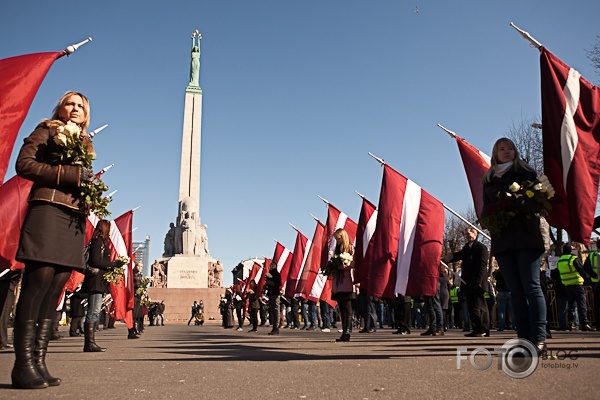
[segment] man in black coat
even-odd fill
[[[446,255],[443,259],[444,262],[449,263],[462,260],[462,271],[461,278],[464,281],[461,288],[466,294],[468,308],[473,331],[464,336],[473,337],[489,336],[489,314],[487,304],[484,295],[488,277],[487,266],[489,255],[487,247],[477,240],[477,231],[471,227],[467,227],[464,232],[466,243],[460,251],[452,254]]]
[[[266,294],[269,300],[269,316],[272,329],[269,335],[275,335],[279,334],[279,320],[280,298],[281,275],[277,269],[277,263],[272,262],[268,273],[266,276]]]

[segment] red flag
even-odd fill
[[[246,278],[246,283],[244,286],[243,294],[245,298],[245,294],[246,295],[249,288],[249,284],[253,279],[256,283],[257,281],[257,275],[259,280],[262,273],[262,266],[258,263],[255,261],[247,279]]]
[[[27,210],[27,199],[33,182],[17,176],[10,179],[2,186],[0,186],[0,271],[5,269],[18,270],[25,268],[23,263],[16,261],[15,258],[18,248],[21,230]]]
[[[36,53],[8,58],[0,60],[0,187],[5,176],[13,147],[20,128],[28,112],[32,102],[44,78],[55,60],[62,56],[64,52],[56,52]]]
[[[324,245],[321,256],[321,270],[325,270],[327,263],[334,254],[336,242],[333,238],[333,234],[337,229],[342,228],[347,231],[351,244],[355,241],[357,229],[357,223],[350,219],[346,214],[342,212],[330,203],[328,203],[328,216],[326,224],[326,229],[324,235]],[[324,276],[321,272],[317,277],[311,291],[311,296],[325,301],[333,307],[338,303],[331,299],[332,280]]]
[[[323,246],[323,240],[325,228],[324,224],[317,220],[316,222],[316,226],[312,241],[307,257],[305,266],[297,288],[297,293],[302,297],[316,302],[320,299],[309,296],[320,269],[320,263]]]
[[[387,165],[385,165],[378,209],[377,226],[374,237],[373,257],[369,281],[369,292],[378,297],[393,298],[395,293],[406,295],[419,295],[434,296],[437,290],[438,270],[441,256],[444,226],[444,212],[442,203],[414,183],[403,176]]]
[[[287,297],[291,298],[295,296],[297,292],[296,291],[297,284],[303,270],[311,243],[301,232],[297,230],[297,236],[289,272],[287,278],[285,294]]]
[[[291,261],[293,257],[293,253],[288,249],[284,246],[278,242],[276,242],[276,246],[273,257],[273,261],[277,264],[277,269],[281,276],[281,284],[280,291],[285,285],[291,265]]]
[[[490,169],[490,157],[473,146],[465,140],[456,135],[455,137],[463,163],[471,191],[476,213],[480,219],[483,208],[483,187],[481,181],[482,177]]]
[[[376,228],[377,212],[376,206],[362,196],[362,205],[357,228],[357,234],[354,258],[355,262],[355,282],[360,284],[361,287],[368,290],[369,275],[373,250],[373,236]]]
[[[131,261],[124,269],[124,278],[118,285],[110,283],[111,294],[113,301],[112,306],[115,319],[120,320],[124,320],[129,328],[133,327],[133,322],[131,314],[134,307],[133,267],[133,265]],[[132,223],[133,211],[130,210],[112,221],[110,235],[112,259],[116,259],[119,256],[129,256],[132,260]]]
[[[263,265],[261,272],[261,274],[257,281],[257,293],[262,294],[264,290],[264,286],[266,285],[266,276],[270,268],[271,262],[271,260],[265,257]]]
[[[549,225],[567,230],[572,240],[588,245],[593,227],[600,173],[600,89],[584,79],[581,75],[543,47],[541,47],[541,60],[542,132],[543,140],[544,170],[556,193],[550,201],[552,207],[547,218]]]

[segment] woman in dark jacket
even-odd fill
[[[67,129],[82,140],[86,157],[95,158],[93,147],[86,131],[89,125],[90,110],[87,98],[78,92],[67,92],[59,101],[50,120],[43,120],[31,135],[26,138],[17,158],[16,171],[18,175],[34,182],[28,200],[29,206],[22,228],[16,259],[26,264],[23,283],[16,311],[14,331],[15,362],[11,376],[13,388],[36,389],[59,385],[61,380],[49,374],[45,361],[48,344],[52,331],[59,296],[73,269],[84,270],[83,254],[86,213],[85,205],[80,200],[82,182],[92,182],[96,179],[92,171],[67,158],[57,159],[56,154],[64,150],[60,145]]]
[[[106,220],[100,220],[96,226],[89,245],[89,265],[99,271],[95,273],[87,273],[82,286],[82,291],[88,294],[88,302],[84,325],[84,333],[85,337],[83,351],[86,352],[102,352],[106,350],[95,343],[95,326],[98,321],[103,300],[103,295],[108,291],[107,284],[103,276],[107,271],[113,268],[123,266],[122,261],[110,261],[109,237],[110,233],[110,222]]]
[[[546,306],[540,283],[540,262],[545,249],[540,227],[539,212],[543,209],[542,204],[533,199],[523,196],[518,198],[509,194],[526,181],[536,181],[537,173],[520,158],[514,143],[510,139],[502,138],[495,143],[492,153],[491,166],[482,179],[484,194],[484,205],[481,224],[491,232],[491,254],[495,256],[510,291],[514,308],[515,324],[518,337],[529,340],[542,352],[546,347]]]
[[[439,271],[439,280],[440,288],[439,292],[440,302],[442,310],[443,316],[443,327],[444,331],[447,331],[449,325],[448,320],[448,313],[450,296],[449,293],[449,277],[447,273],[446,267],[440,264]]]
[[[257,332],[258,324],[258,314],[260,307],[260,293],[257,293],[257,285],[255,280],[251,280],[249,284],[248,293],[248,297],[250,312],[250,318],[252,326],[252,329],[247,332]]]

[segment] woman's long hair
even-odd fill
[[[337,243],[337,248],[339,249],[340,253],[346,252],[350,252],[351,246],[349,238],[347,233],[344,229],[340,228],[334,232],[333,236]]]
[[[86,96],[78,92],[70,91],[67,92],[61,97],[53,111],[52,120],[57,120],[60,108],[66,104],[68,98],[72,95],[76,95],[80,96],[83,101],[84,110],[86,115],[84,120],[79,127],[86,133],[90,123],[90,108],[89,101]]]
[[[106,246],[107,245],[108,245],[110,233],[110,222],[107,220],[100,220],[97,225],[92,236],[92,238],[100,238]]]
[[[498,160],[498,147],[502,144],[507,144],[513,147],[515,153],[515,157],[513,161],[513,167],[518,166],[528,171],[536,172],[532,167],[528,165],[525,161],[521,159],[520,154],[517,148],[512,140],[508,138],[504,137],[497,140],[494,145],[492,151],[491,164],[489,169],[484,175],[482,179],[482,183],[486,183],[490,182],[495,172],[497,165],[500,164]]]

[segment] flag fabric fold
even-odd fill
[[[15,175],[2,186],[0,186],[0,271],[6,269],[19,270],[24,268],[24,264],[15,260],[20,238],[20,233],[28,207],[27,199],[33,182]]]
[[[116,218],[111,223],[110,237],[111,245],[111,259],[115,259],[120,256],[129,256],[132,261],[124,267],[124,279],[118,284],[110,284],[111,295],[113,300],[111,312],[116,320],[124,320],[129,328],[133,327],[133,322],[132,311],[134,307],[133,265],[132,242],[132,222],[133,212],[131,210]]]
[[[287,279],[285,293],[286,297],[292,298],[295,297],[298,282],[303,270],[311,243],[311,241],[299,231],[297,229],[297,236],[293,254]]]
[[[357,233],[354,259],[355,263],[355,283],[368,290],[369,284],[369,278],[373,248],[373,236],[376,229],[376,222],[378,213],[375,205],[362,196],[362,204],[357,227]]]
[[[483,186],[481,180],[484,174],[489,170],[491,162],[490,157],[486,154],[482,152],[462,138],[455,136],[456,140],[463,164],[466,173],[472,196],[476,214],[479,218],[481,217],[483,208]]]
[[[444,225],[444,213],[443,204],[420,187],[387,165],[385,164],[378,208],[377,225],[374,236],[373,258],[370,271],[368,292],[377,297],[392,298],[398,293],[404,295],[420,295],[433,296],[437,292],[438,272],[441,257]]]
[[[594,221],[600,172],[600,89],[586,80],[576,71],[542,46],[540,52],[542,115],[542,130],[544,161],[544,170],[556,193],[550,201],[552,207],[547,218],[550,225],[567,231],[573,241],[589,244]]]
[[[285,287],[293,256],[293,253],[279,242],[276,242],[276,246],[274,251],[273,260],[276,263],[278,272],[280,272],[281,278],[281,286],[279,289],[280,291]]]
[[[311,297],[310,294],[313,286],[320,270],[321,253],[323,248],[323,241],[325,228],[324,224],[317,220],[314,234],[313,235],[312,243],[308,252],[306,263],[303,273],[300,279],[297,291],[300,294],[302,298],[312,300],[310,301],[318,302],[320,298]]]
[[[41,84],[55,60],[62,56],[65,52],[48,52],[23,55],[0,60],[0,187],[3,182],[14,145],[20,128],[27,115],[32,102]]]

